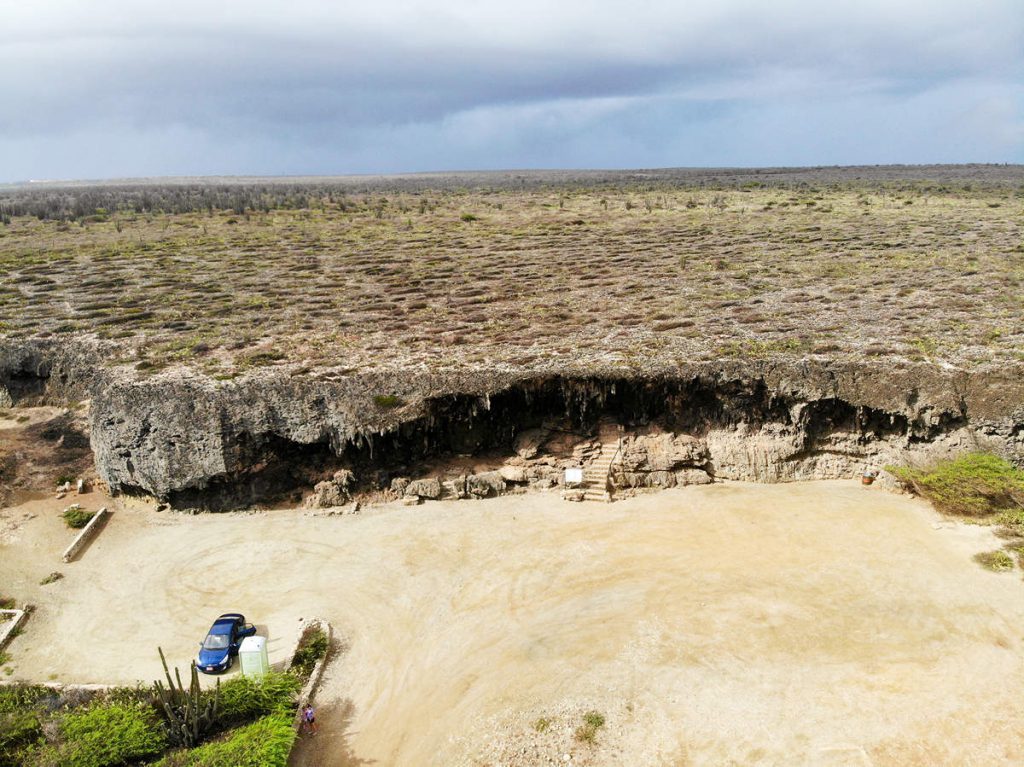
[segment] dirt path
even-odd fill
[[[315,614],[329,618],[348,645],[329,668],[318,702],[321,732],[301,744],[293,762],[311,765],[763,765],[1003,764],[1024,761],[1023,583],[1018,575],[991,575],[970,560],[972,552],[996,547],[987,529],[944,523],[920,502],[843,481],[770,486],[733,484],[675,490],[611,505],[567,504],[548,494],[395,508],[353,517],[308,517],[299,512],[190,516],[140,510],[119,512],[79,563],[56,566],[65,533],[42,506],[0,548],[0,589],[41,606],[11,650],[19,676],[94,681],[150,680],[159,673],[156,644],[183,666],[212,618],[220,611],[239,609],[269,630],[272,661],[284,660],[298,617]],[[588,710],[605,717],[590,743],[574,736]],[[37,581],[52,569],[64,569],[66,579],[46,587]],[[0,516],[31,513],[30,503]]]

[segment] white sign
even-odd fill
[[[583,468],[565,468],[565,485],[576,484],[581,484],[583,480]]]

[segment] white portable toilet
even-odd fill
[[[251,636],[243,639],[238,653],[242,675],[246,677],[260,678],[269,672],[270,668],[266,643],[266,638],[261,636]]]

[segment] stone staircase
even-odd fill
[[[619,426],[609,422],[602,422],[599,429],[600,452],[585,468],[583,478],[584,501],[610,502],[609,476],[612,465],[618,453],[620,434]]]

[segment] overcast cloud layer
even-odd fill
[[[515,2],[332,2],[72,0],[0,1],[0,180],[166,175],[371,173],[447,169],[792,165],[953,162],[1024,162],[1024,4],[1019,0],[772,0],[635,0],[630,3],[522,0]]]

